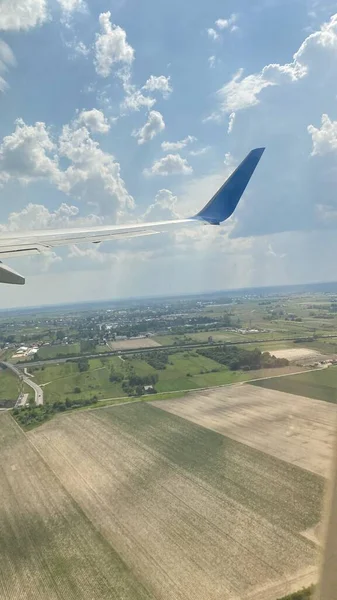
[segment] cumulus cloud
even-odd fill
[[[127,192],[124,181],[121,177],[119,164],[112,155],[103,151],[97,142],[92,139],[86,127],[77,128],[70,125],[65,125],[59,138],[58,149],[59,155],[68,159],[72,164],[62,174],[61,182],[58,187],[67,193],[71,193],[88,202],[97,203],[103,213],[112,215],[116,210],[120,212],[127,209],[133,208],[134,204],[133,198]],[[117,205],[113,200],[117,200]]]
[[[155,93],[157,92],[162,94],[163,98],[167,98],[173,90],[170,83],[170,77],[151,75],[149,79],[146,81],[145,85],[138,89],[135,85],[131,83],[131,72],[129,68],[125,69],[121,69],[117,74],[120,78],[125,92],[125,97],[121,104],[121,113],[125,114],[129,112],[138,111],[143,107],[149,110],[153,107],[156,102],[156,98],[142,92]]]
[[[117,216],[126,210],[134,207],[134,200],[128,193],[120,173],[120,166],[113,156],[100,148],[99,143],[92,139],[88,128],[84,125],[80,126],[76,121],[63,127],[61,134],[58,138],[53,138],[45,123],[38,122],[31,126],[26,124],[21,118],[15,122],[15,131],[10,135],[5,137],[0,145],[0,183],[4,184],[11,180],[26,184],[42,179],[48,181],[62,191],[91,204],[95,203],[102,213]],[[61,169],[60,159],[66,159],[70,163],[67,168]],[[104,121],[99,121],[100,127],[104,126]]]
[[[174,151],[179,150],[184,148],[189,144],[197,141],[197,138],[193,136],[189,135],[188,136],[181,140],[176,142],[168,142],[166,141],[162,142],[161,146],[163,150],[163,151],[167,152],[168,151]]]
[[[328,23],[323,24],[319,30],[309,35],[294,54],[291,62],[283,64],[273,63],[264,66],[260,72],[243,76],[243,68],[239,70],[217,93],[219,108],[207,119],[217,120],[225,113],[230,113],[248,108],[259,104],[261,91],[272,86],[295,83],[309,75],[318,74],[322,67],[322,62],[327,61],[324,68],[328,70],[328,65],[333,62],[337,48],[337,14],[332,16]]]
[[[143,172],[148,175],[160,175],[164,176],[178,174],[187,175],[192,173],[193,171],[192,167],[188,164],[187,160],[183,158],[178,154],[169,154],[155,162],[150,169],[147,169]]]
[[[87,127],[91,132],[96,133],[107,133],[110,129],[110,125],[105,116],[103,112],[99,110],[94,108],[95,109],[81,111],[76,121],[79,125],[83,125]]]
[[[151,140],[158,134],[165,129],[165,123],[163,117],[160,112],[156,111],[150,111],[147,121],[143,127],[133,132],[133,136],[138,138],[138,144],[143,144]]]
[[[12,134],[5,137],[0,146],[0,182],[5,182],[12,178],[16,179],[22,183],[27,183],[42,178],[49,178],[54,181],[58,181],[59,175],[58,159],[56,155],[50,156],[57,149],[44,122],[38,122],[31,126],[26,125],[22,119],[15,120],[15,130]]]
[[[142,89],[152,92],[159,91],[165,98],[172,92],[172,87],[170,83],[170,77],[162,76],[164,75],[158,76],[151,75],[149,79],[148,79]]]
[[[337,121],[331,121],[327,114],[323,114],[321,120],[321,128],[317,128],[312,125],[308,125],[307,129],[312,138],[312,156],[319,155],[323,155],[329,152],[336,151],[337,149]]]
[[[20,211],[10,213],[7,219],[7,223],[0,225],[0,231],[5,232],[26,231],[30,230],[53,229],[75,226],[92,226],[102,224],[102,218],[92,214],[87,216],[79,216],[79,208],[75,206],[62,203],[55,211],[50,211],[43,205],[30,203]]]
[[[156,102],[155,98],[150,97],[145,95],[133,85],[124,86],[125,92],[126,90],[126,95],[121,105],[121,110],[122,114],[129,112],[139,111],[142,107],[149,109],[153,107]]]
[[[109,76],[115,64],[125,64],[130,65],[134,58],[134,51],[126,39],[126,32],[120,27],[110,23],[110,18],[111,14],[109,10],[108,12],[99,14],[99,21],[102,33],[96,34],[95,51],[95,65],[96,71],[100,76],[105,77]]]
[[[2,0],[0,10],[0,30],[9,31],[26,30],[44,23],[48,18],[47,5],[46,0]]]
[[[156,195],[154,203],[149,206],[142,216],[142,220],[153,221],[176,219],[181,218],[177,210],[176,206],[178,198],[171,191],[167,189],[160,189]]]

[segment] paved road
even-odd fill
[[[40,386],[39,386],[28,377],[21,372],[15,365],[2,361],[1,360],[0,364],[11,370],[18,377],[34,390],[35,396],[35,402],[37,406],[43,405],[43,391]]]

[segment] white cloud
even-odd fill
[[[9,232],[54,229],[73,227],[80,227],[93,226],[102,224],[102,219],[96,215],[80,216],[78,207],[62,203],[55,211],[50,211],[43,205],[30,203],[20,211],[10,213],[5,224],[0,224],[0,232]],[[38,271],[47,272],[56,263],[62,262],[62,258],[53,251],[46,251],[36,257],[28,257],[28,262],[25,258],[25,267],[27,270],[27,263],[38,263]]]
[[[207,31],[208,36],[215,41],[219,38],[219,35],[214,28],[208,28]]]
[[[46,0],[2,0],[0,8],[0,30],[10,31],[11,30],[26,30],[44,23],[48,19],[47,6]]]
[[[103,214],[118,215],[134,206],[133,199],[128,193],[120,173],[120,166],[111,154],[103,151],[97,142],[93,140],[87,127],[79,127],[75,120],[71,125],[65,125],[59,138],[54,140],[44,122],[38,122],[31,126],[26,125],[22,119],[18,119],[15,123],[15,131],[10,135],[5,137],[0,146],[0,183],[5,184],[9,179],[25,184],[41,179],[45,179],[65,193],[73,195],[91,205],[95,204]],[[61,170],[59,158],[64,158],[71,163],[66,169]]]
[[[143,87],[139,89],[131,83],[131,73],[129,68],[125,68],[120,70],[117,74],[120,78],[122,82],[123,88],[126,94],[121,106],[121,113],[125,114],[129,112],[138,111],[144,107],[150,110],[157,101],[154,97],[144,94],[143,91],[152,92],[160,92],[165,99],[172,92],[172,88],[170,82],[170,77],[160,76],[153,76],[152,74]]]
[[[231,28],[231,32],[232,31],[238,28],[233,24],[237,21],[237,15],[233,13],[228,19],[224,19],[220,18],[215,22],[216,27],[220,30],[228,29]]]
[[[160,189],[156,195],[154,203],[149,206],[142,216],[142,220],[146,220],[153,221],[176,219],[181,218],[176,208],[177,201],[177,197],[171,191],[167,189]]]
[[[235,112],[231,112],[229,116],[228,127],[228,133],[229,135],[232,131],[234,125],[235,117],[236,116]]]
[[[216,61],[216,57],[217,56],[213,55],[209,57],[208,60],[210,68],[214,68],[215,66]]]
[[[258,96],[263,89],[276,84],[265,78],[263,73],[249,75],[243,78],[243,69],[240,69],[233,77],[231,81],[224,85],[217,93],[221,103],[220,112],[231,113],[258,104],[259,100]]]
[[[337,121],[331,121],[327,114],[323,114],[321,121],[321,128],[317,128],[312,125],[308,125],[307,129],[312,138],[312,143],[313,145],[311,155],[323,155],[329,152],[337,150]]]
[[[111,154],[105,152],[100,148],[98,143],[91,138],[88,129],[84,127],[78,128],[67,125],[63,127],[59,140],[58,149],[59,155],[68,159],[72,164],[62,173],[63,177],[58,187],[67,193],[71,193],[92,204],[96,203],[105,214],[114,214],[115,211],[120,212],[127,209],[133,208],[134,204],[133,198],[129,195],[120,174],[120,166]],[[112,199],[117,200],[117,205]]]
[[[168,142],[166,141],[162,142],[161,146],[163,150],[163,151],[167,152],[168,151],[174,151],[179,150],[184,148],[189,144],[197,141],[197,138],[193,136],[189,135],[188,136],[181,140],[176,142]]]
[[[165,123],[162,115],[157,111],[150,111],[147,121],[143,127],[136,131],[132,135],[138,138],[138,144],[143,144],[151,140],[158,134],[165,129]]]
[[[81,56],[84,57],[88,57],[90,53],[90,49],[85,45],[83,41],[78,40],[76,36],[71,40],[69,41],[64,41],[66,47],[73,51],[73,57]]]
[[[16,62],[14,55],[11,49],[7,43],[0,39],[0,71],[6,71],[9,66],[13,66],[17,63]]]
[[[84,110],[80,112],[78,117],[75,121],[80,125],[85,125],[91,132],[96,133],[107,133],[110,129],[110,125],[103,113],[103,112],[95,108],[91,110]]]
[[[294,54],[291,62],[283,64],[273,63],[267,65],[259,72],[243,77],[243,69],[239,69],[232,79],[218,91],[219,109],[211,115],[207,120],[218,120],[225,113],[230,113],[259,104],[261,91],[267,87],[298,82],[309,74],[318,73],[323,68],[327,69],[327,64],[322,68],[322,64],[328,60],[335,61],[337,50],[337,14],[332,16],[328,23],[324,23],[319,30],[309,35]]]
[[[92,226],[102,224],[102,219],[95,215],[91,215],[84,217],[79,217],[79,209],[75,206],[62,203],[55,211],[50,211],[43,205],[30,203],[19,212],[13,212],[9,214],[6,224],[0,225],[0,231],[4,232],[7,231],[22,231],[46,229],[54,229],[72,226]]]
[[[6,72],[10,66],[16,66],[16,61],[14,55],[7,43],[0,39],[0,72]],[[4,91],[8,88],[8,84],[2,76],[0,76],[0,92]]]
[[[229,20],[227,19],[218,19],[215,23],[216,25],[220,30],[225,29],[229,27]]]
[[[193,171],[192,167],[188,164],[187,160],[182,158],[179,154],[168,154],[168,155],[160,159],[154,163],[150,169],[147,169],[143,172],[148,175],[160,175],[165,176],[169,175],[178,174],[187,175],[192,173]]]
[[[141,91],[136,89],[135,85],[128,85],[125,90],[126,91],[126,95],[121,105],[122,115],[126,112],[139,111],[143,107],[151,109],[157,101],[153,98],[148,96],[144,96]]]
[[[172,91],[172,87],[170,83],[170,77],[162,76],[164,75],[158,76],[151,75],[149,79],[148,79],[142,89],[152,92],[158,91],[166,98]]]
[[[82,0],[57,0],[62,10],[66,15],[70,15],[72,13],[76,11],[78,11],[82,12],[86,10],[86,3]]]
[[[5,137],[0,146],[0,181],[5,182],[12,178],[16,179],[22,183],[26,183],[41,178],[49,178],[55,181],[59,179],[59,172],[57,156],[47,156],[51,153],[56,150],[55,144],[52,140],[44,122],[38,122],[33,126],[26,125],[22,119],[15,120],[15,130],[12,134]]]
[[[108,77],[114,64],[122,63],[130,65],[134,58],[134,50],[128,43],[126,39],[126,33],[121,27],[111,24],[110,19],[111,14],[109,10],[108,12],[99,14],[99,22],[101,27],[102,33],[96,34],[95,51],[95,67],[98,74],[103,77]]]
[[[197,150],[191,150],[189,154],[192,156],[200,156],[205,154],[209,151],[211,147],[210,146],[206,146],[206,147],[201,148]]]

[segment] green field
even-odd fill
[[[94,396],[98,398],[120,397],[125,395],[120,384],[110,382],[109,378],[111,366],[114,365],[115,371],[121,371],[121,361],[116,357],[111,357],[108,359],[90,359],[89,364],[89,370],[84,372],[79,372],[78,366],[76,362],[71,362],[56,364],[45,365],[40,368],[34,367],[33,373],[34,377],[38,384],[43,384],[44,394],[46,402],[64,401],[67,397],[73,401],[77,398],[88,399]],[[77,387],[80,391],[74,391]]]
[[[326,369],[304,372],[296,375],[292,375],[285,377],[280,377],[270,378],[258,381],[252,382],[251,383],[258,386],[303,396],[334,403],[337,403],[337,367],[330,367]]]
[[[39,359],[43,360],[44,359],[49,359],[61,357],[65,357],[69,355],[80,355],[80,343],[75,343],[73,344],[69,344],[49,345],[43,346],[39,349],[37,354]]]
[[[4,369],[0,368],[0,402],[5,400],[11,401],[11,406],[17,399],[22,389],[24,393],[29,393],[29,399],[34,398],[32,391],[30,387],[24,384],[22,387],[18,377],[16,377],[14,373],[8,369]]]
[[[247,372],[229,370],[225,366],[194,352],[177,352],[169,356],[169,362],[165,369],[157,370],[147,363],[145,359],[133,358],[122,360],[117,356],[89,359],[89,370],[81,373],[76,362],[46,364],[41,367],[35,366],[31,368],[37,383],[43,386],[46,402],[64,401],[67,397],[71,400],[91,398],[95,396],[99,399],[114,398],[119,398],[126,395],[120,382],[109,382],[111,368],[126,379],[130,373],[140,376],[158,374],[158,380],[154,388],[160,393],[181,390],[186,390],[225,384],[229,384],[249,379],[252,375]],[[81,391],[75,391],[76,387]]]
[[[14,373],[7,369],[0,369],[0,400],[17,400],[18,396],[20,392],[20,383],[18,378],[14,374]]]

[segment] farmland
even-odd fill
[[[191,350],[183,352],[178,350],[169,354],[164,358],[166,362],[161,369],[156,360],[156,352],[150,355],[142,354],[129,355],[122,357],[112,356],[93,358],[86,360],[86,370],[80,370],[78,361],[31,366],[30,371],[34,376],[34,380],[43,387],[46,402],[63,401],[67,398],[73,401],[79,398],[86,400],[94,397],[98,399],[117,398],[127,395],[122,381],[129,379],[132,375],[140,377],[155,375],[157,379],[155,390],[159,393],[195,389],[213,386],[230,384],[261,376],[267,372],[279,374],[299,371],[299,367],[286,367],[278,369],[263,369],[259,371],[230,370],[227,366]],[[159,358],[162,350],[159,350]]]
[[[318,541],[324,480],[328,473],[336,411],[337,368],[331,367],[311,372],[304,365],[320,361],[331,362],[337,352],[337,286],[333,289],[288,294],[264,291],[202,295],[194,297],[112,302],[89,306],[44,308],[36,312],[0,317],[1,359],[9,360],[20,344],[38,349],[28,368],[44,392],[44,406],[13,410],[14,417],[25,427],[25,434],[8,414],[0,414],[0,449],[2,456],[0,487],[0,537],[4,542],[0,565],[0,596],[6,600],[60,600],[120,598],[124,600],[233,600],[274,600],[316,581]],[[8,371],[0,371],[0,398],[17,398],[18,380]],[[288,362],[260,356],[267,351]]]
[[[0,573],[1,600],[11,600],[19,598],[26,600],[76,600],[80,598],[84,600],[105,600],[117,598],[150,600],[153,596],[145,590],[142,584],[123,561],[106,539],[103,532],[96,528],[55,476],[37,451],[8,414],[0,414],[0,444],[1,454],[0,485],[1,489],[0,512],[1,550]]]
[[[152,599],[215,600],[236,596],[253,598],[263,584],[271,597],[290,591],[285,581],[288,576],[300,586],[310,578],[315,579],[316,546],[301,533],[319,521],[323,482],[320,477],[147,404],[138,403],[63,416],[29,433],[28,438],[44,459],[74,502],[88,518],[95,530],[104,533],[105,540],[112,546],[132,573],[141,574],[141,581]]]
[[[330,463],[332,455],[337,415],[337,407],[333,404],[278,391],[266,387],[262,389],[249,384],[190,393],[184,398],[173,400],[154,401],[153,405],[220,433],[262,451],[318,474],[328,476],[330,472]],[[265,384],[273,379],[260,381]],[[290,377],[278,378],[288,380]]]
[[[59,345],[50,346],[52,345],[46,345],[40,348],[38,352],[38,359],[52,359],[58,357],[65,357],[71,355],[79,355],[80,351],[80,344],[74,343],[75,344]]]
[[[309,371],[287,377],[276,377],[254,382],[254,384],[262,387],[281,391],[301,396],[305,396],[311,398],[333,403],[337,403],[337,367],[329,367],[328,369]]]

